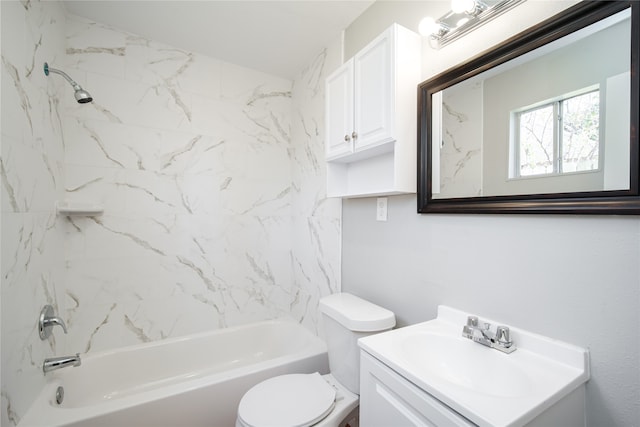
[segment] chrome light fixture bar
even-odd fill
[[[431,46],[438,49],[458,39],[477,28],[525,1],[524,0],[454,0],[452,10],[441,17],[437,20],[427,17],[421,21],[419,30],[422,35],[430,38]],[[462,8],[459,3],[463,4]]]

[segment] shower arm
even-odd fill
[[[62,76],[70,83],[74,90],[82,90],[81,86],[76,82],[68,75],[64,72],[60,70],[54,68],[50,68],[46,62],[44,65],[44,71],[45,75],[49,76],[49,73],[54,73],[58,74]]]

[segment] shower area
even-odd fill
[[[323,84],[326,73],[339,65],[339,49],[330,47],[322,51],[291,81],[164,44],[67,13],[61,2],[1,1],[0,5],[2,61],[1,82],[1,322],[1,427],[17,425],[45,383],[42,367],[45,358],[78,353],[83,354],[285,316],[316,332],[318,298],[340,289],[340,200],[326,199],[323,139]],[[37,323],[40,310],[50,303],[67,326],[68,334],[55,327],[51,339],[40,340]],[[84,215],[67,215],[56,207],[99,207]]]

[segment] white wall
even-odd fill
[[[639,217],[523,215],[417,215],[415,196],[389,197],[389,221],[375,222],[375,199],[352,199],[343,201],[343,289],[383,305],[396,313],[400,326],[435,318],[437,305],[445,304],[587,348],[591,355],[592,378],[587,385],[587,421],[591,427],[639,425],[640,413],[640,223]],[[569,6],[570,2],[544,2],[528,1],[509,14],[439,51],[432,51],[425,45],[423,53],[423,78],[428,78],[468,58],[539,20]],[[414,29],[406,19],[406,10],[416,10],[415,2],[388,2],[380,7],[376,4],[348,29],[346,40],[358,44],[359,35],[375,28],[384,28],[392,20]],[[425,9],[440,9],[443,2],[423,2]],[[390,3],[400,10],[395,16]],[[357,52],[357,46],[346,49]]]
[[[375,222],[375,199],[351,199],[343,203],[343,289],[373,301],[395,312],[400,326],[435,318],[437,305],[444,304],[587,348],[590,352],[592,377],[587,384],[587,417],[589,426],[636,426],[640,417],[640,369],[638,362],[640,351],[640,219],[635,217],[526,216],[416,215],[416,197],[389,197],[389,222]]]

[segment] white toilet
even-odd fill
[[[301,427],[312,426],[335,427],[357,427],[358,419],[360,356],[357,340],[362,337],[392,329],[395,325],[395,317],[392,312],[348,293],[339,293],[320,299],[320,310],[326,337],[330,371],[328,375],[312,374],[294,374],[278,376],[264,381],[251,388],[243,397],[239,405],[236,427]]]

